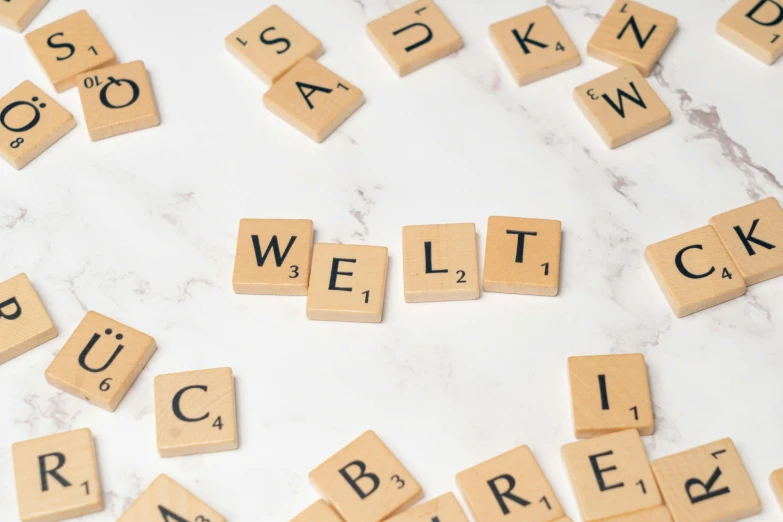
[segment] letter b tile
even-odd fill
[[[0,284],[0,365],[56,337],[57,331],[54,325],[26,274],[22,273]]]
[[[779,0],[739,0],[719,21],[717,27],[718,34],[765,63],[771,65],[777,61],[783,52],[783,3]]]

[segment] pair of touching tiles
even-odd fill
[[[770,65],[776,62],[783,52],[783,4],[778,0],[739,0],[719,21],[717,27],[717,33],[763,62]]]
[[[0,2],[0,25],[21,33],[46,5],[49,0],[4,0]]]
[[[10,279],[0,283],[0,365],[56,337],[58,332],[26,274],[22,273]]]
[[[118,522],[224,522],[226,519],[182,486],[166,475],[160,474],[153,482],[126,511],[118,520]]]

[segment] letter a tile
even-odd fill
[[[315,469],[308,475],[312,484],[321,495],[326,500],[337,510],[345,522],[380,522],[399,512],[405,511],[423,497],[423,489],[374,432],[368,431]]]
[[[337,513],[323,500],[318,500],[290,521],[293,522],[343,522]]]
[[[26,274],[22,273],[0,284],[0,365],[56,337],[58,332]]]
[[[783,510],[783,469],[777,469],[770,477],[770,483],[777,500]]]
[[[183,487],[166,475],[161,474],[153,482],[118,520],[120,522],[226,522],[225,518],[216,512]]]
[[[770,65],[776,62],[783,53],[783,3],[779,0],[739,0],[719,21],[717,27],[718,34],[763,62]]]
[[[431,522],[435,520],[442,522],[469,522],[457,499],[453,493],[448,493],[426,502],[388,520],[388,522]]]
[[[14,1],[5,0],[0,3],[0,25],[22,33],[29,24],[47,4],[49,0],[12,0]]]

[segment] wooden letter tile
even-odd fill
[[[531,450],[526,446],[521,446],[458,474],[457,481],[474,517],[477,522],[551,522],[564,518],[565,513],[555,494]]]
[[[421,302],[467,300],[478,299],[480,294],[476,234],[475,225],[471,223],[457,224],[409,226],[403,227],[403,264],[405,302]]]
[[[469,522],[457,499],[453,493],[448,493],[426,502],[388,520],[388,522],[431,522],[435,520],[442,522]]]
[[[623,354],[617,355],[569,357],[568,366],[576,438],[587,438],[632,428],[637,429],[641,435],[652,435],[655,427],[646,365],[644,355],[638,354]]]
[[[717,33],[758,59],[767,64],[773,64],[783,53],[783,4],[778,0],[739,0],[719,21],[717,27]]]
[[[77,76],[88,71],[116,64],[115,54],[88,13],[82,10],[27,34],[25,38],[34,54],[52,82],[57,92],[62,92],[75,86]]]
[[[204,503],[199,499],[168,476],[161,474],[153,482],[118,520],[118,522],[177,522],[181,521],[190,522],[225,522],[225,518]]]
[[[155,378],[155,394],[157,447],[161,457],[170,457],[233,450],[238,449],[238,436],[233,375],[230,367],[161,375]]]
[[[228,51],[266,83],[270,85],[276,82],[279,78],[299,61],[307,56],[317,60],[324,52],[321,42],[300,25],[277,5],[272,5],[226,38],[225,41]]]
[[[26,274],[22,273],[0,284],[0,365],[56,337],[58,332]]]
[[[630,429],[565,445],[561,451],[585,522],[592,522],[656,507],[664,504],[651,470],[638,430]]]
[[[779,469],[771,474],[770,479],[770,483],[772,487],[774,493],[782,509],[783,509],[783,469]]]
[[[388,251],[386,247],[318,243],[314,247],[307,301],[307,317],[312,320],[379,323],[382,319],[388,260]]]
[[[545,6],[494,24],[490,28],[490,35],[497,49],[518,85],[522,86],[577,66],[582,62],[579,53],[550,6]]]
[[[370,38],[399,76],[403,77],[425,66],[449,55],[462,48],[463,44],[460,36],[435,3],[430,0],[418,0],[367,24],[367,31]]]
[[[22,33],[29,24],[47,4],[49,0],[4,0],[0,2],[0,25]]]
[[[405,511],[423,497],[422,488],[374,432],[368,431],[333,456],[310,473],[309,477],[312,484],[319,492],[338,512],[346,522],[380,522],[399,512]]]
[[[343,522],[337,513],[323,500],[318,500],[290,521],[292,522]]]
[[[279,295],[307,295],[313,244],[313,222],[308,220],[242,219],[239,228],[233,276],[233,286],[235,293],[244,294]]]
[[[152,337],[90,310],[49,366],[45,373],[47,382],[52,385],[109,411],[115,410],[150,359],[156,350],[156,343]]]
[[[732,522],[761,512],[760,500],[732,440],[728,438],[654,461],[652,467],[665,501],[675,522]]]
[[[783,210],[775,198],[771,197],[713,217],[710,221],[735,263],[747,286],[752,285],[783,275]]]
[[[630,0],[616,0],[610,10],[601,22],[588,44],[588,55],[619,67],[628,64],[635,66],[645,77],[649,76],[677,29],[677,18]]]
[[[574,95],[577,104],[609,148],[613,149],[666,126],[671,120],[671,113],[635,67],[627,65],[576,88]]]
[[[645,258],[657,281],[677,317],[684,317],[741,296],[745,293],[746,287],[740,272],[712,226],[706,226],[650,246],[645,251]]]
[[[86,73],[77,77],[77,84],[90,138],[95,141],[160,125],[160,121],[154,96],[147,71],[142,60],[113,66]]]
[[[55,522],[103,511],[104,506],[92,432],[85,428],[16,443],[12,445],[13,462],[20,519],[24,522]]]
[[[648,509],[630,514],[610,518],[605,520],[604,522],[672,522],[672,518],[668,508],[664,505],[652,509]]]

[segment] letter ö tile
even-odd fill
[[[47,4],[49,0],[15,0],[11,1],[7,0],[0,3],[0,25],[19,32],[23,32],[30,23]]]
[[[428,501],[408,510],[403,513],[387,520],[389,522],[432,522],[433,520],[453,522],[469,522],[457,499],[453,493],[448,493]]]
[[[56,337],[58,332],[26,274],[22,273],[0,284],[0,365]]]
[[[118,520],[120,522],[226,522],[225,518],[219,514],[194,495],[165,474],[161,474],[153,482]]]
[[[329,505],[325,500],[318,500],[298,515],[291,520],[291,522],[343,522],[339,516]]]
[[[718,34],[763,62],[770,65],[776,62],[783,53],[783,4],[778,0],[739,0],[719,21],[717,27]]]

